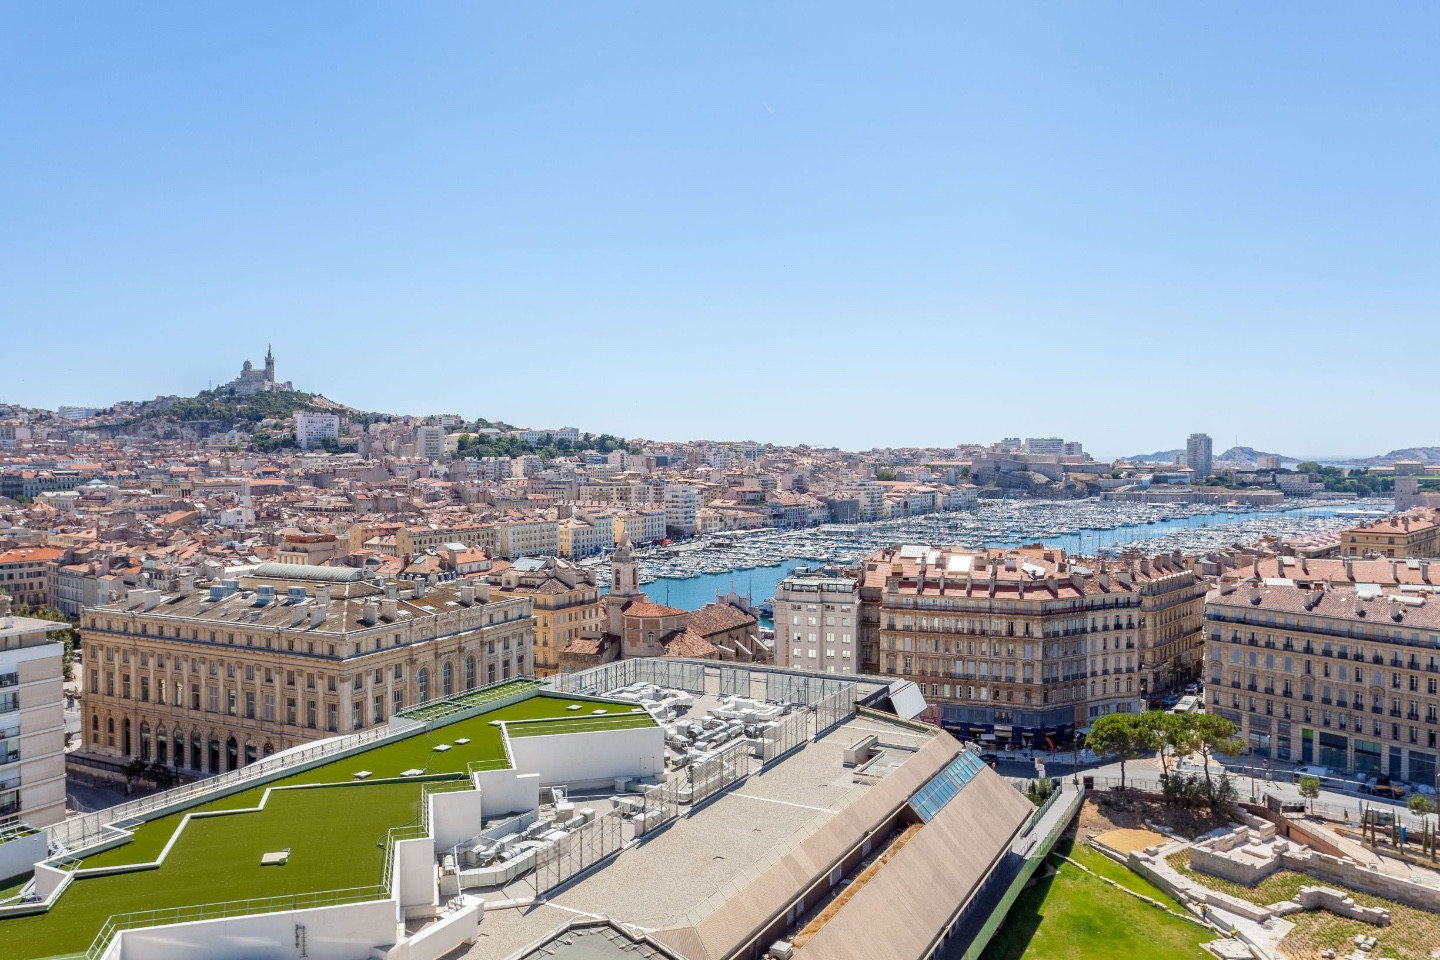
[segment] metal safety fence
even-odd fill
[[[719,679],[719,692],[721,696],[731,696],[752,697],[752,672],[746,669],[727,667],[718,667]]]
[[[677,818],[679,814],[681,778],[672,775],[669,779],[648,789],[642,796],[642,814],[637,823],[637,835],[650,832]]]
[[[619,850],[623,843],[622,826],[623,815],[617,810],[612,810],[604,815],[565,835],[538,852],[533,876],[536,895],[549,891]]]
[[[852,682],[821,697],[814,705],[814,714],[815,724],[813,733],[816,738],[834,726],[850,718],[855,713],[855,703],[858,687]]]
[[[694,693],[701,693],[705,687],[705,664],[661,659],[644,659],[632,661],[631,682],[643,682],[652,683],[665,688],[683,690]]]
[[[741,740],[732,743],[710,757],[693,765],[688,768],[692,805],[698,804],[736,781],[748,775],[750,771],[750,760],[747,741]]]
[[[73,817],[45,828],[50,840],[70,850],[78,849],[105,836],[107,828],[122,821],[147,819],[149,814],[174,805],[194,801],[220,791],[231,790],[275,777],[284,772],[320,760],[331,758],[366,745],[408,736],[419,724],[406,724],[403,729],[379,727],[349,736],[320,742],[312,746],[264,759],[235,770],[84,815]]]
[[[769,763],[783,756],[796,747],[810,738],[811,712],[805,708],[796,708],[777,723],[765,730],[762,742],[762,763]]]

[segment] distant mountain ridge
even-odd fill
[[[1298,458],[1258,451],[1248,446],[1236,446],[1222,452],[1213,454],[1213,461],[1222,461],[1242,466],[1255,467],[1258,463],[1258,458],[1265,456],[1279,456],[1282,463],[1294,464],[1300,462]],[[1172,463],[1186,451],[1177,447],[1176,449],[1135,456],[1127,459],[1151,462]]]
[[[1224,462],[1243,467],[1255,467],[1262,456],[1275,456],[1279,458],[1282,467],[1293,467],[1298,463],[1317,459],[1327,463],[1359,467],[1388,466],[1399,460],[1416,460],[1440,465],[1440,446],[1424,446],[1396,449],[1385,454],[1364,458],[1334,458],[1298,457],[1259,451],[1247,446],[1235,446],[1213,455],[1214,462]],[[1179,448],[1127,457],[1128,460],[1164,463],[1172,463],[1185,452]]]
[[[1440,463],[1440,446],[1423,446],[1393,450],[1386,454],[1354,461],[1356,466],[1377,466],[1393,464],[1396,460],[1416,460],[1432,464]]]

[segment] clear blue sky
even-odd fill
[[[32,3],[0,6],[0,399],[46,406],[194,392],[275,346],[281,378],[365,409],[459,414],[656,438],[745,438],[869,447],[1061,434],[1108,455],[1180,446],[1192,430],[1288,454],[1369,453],[1440,440],[1434,409],[1440,319],[1440,5],[1433,3],[667,3]]]

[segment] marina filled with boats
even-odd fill
[[[831,524],[796,530],[762,530],[726,533],[639,551],[642,583],[732,574],[738,571],[808,562],[849,566],[877,548],[904,542],[942,543],[978,547],[1011,546],[1038,542],[1086,555],[1113,555],[1130,549],[1151,553],[1174,551],[1201,552],[1255,542],[1263,538],[1292,539],[1337,531],[1362,520],[1386,514],[1393,508],[1389,500],[1363,500],[1268,509],[1235,504],[1138,504],[1091,499],[1074,501],[985,500],[972,510],[845,525]],[[609,568],[600,557],[593,560],[601,584],[608,587]]]

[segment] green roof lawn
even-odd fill
[[[1051,860],[1059,864],[1055,873],[1038,879],[1017,898],[1007,918],[981,956],[983,960],[1204,960],[1210,956],[1199,946],[1217,935],[1197,924],[1164,913],[1154,907],[1113,888],[1067,862]],[[1140,877],[1068,837],[1057,843],[1056,850],[1127,888],[1179,908],[1172,899]]]
[[[512,725],[512,735],[564,732],[572,724],[584,730],[628,728],[654,724],[648,715],[632,713],[634,705],[541,695],[397,741],[138,826],[131,842],[84,859],[83,868],[154,862],[187,814],[205,811],[231,811],[258,806],[266,790],[280,786],[314,788],[273,790],[263,811],[192,819],[159,868],[106,876],[76,878],[46,914],[0,920],[0,960],[26,960],[85,951],[109,915],[133,911],[367,886],[380,883],[388,828],[418,823],[420,785],[414,781],[395,783],[376,782],[416,768],[431,777],[461,778],[472,761],[504,761],[498,721],[542,720],[547,722]],[[283,867],[259,867],[261,855],[289,847],[291,861]],[[355,771],[371,770],[370,780],[354,781]],[[604,709],[612,719],[593,715],[596,709]],[[448,751],[435,751],[436,744],[450,744]],[[583,710],[566,709],[577,702]]]

